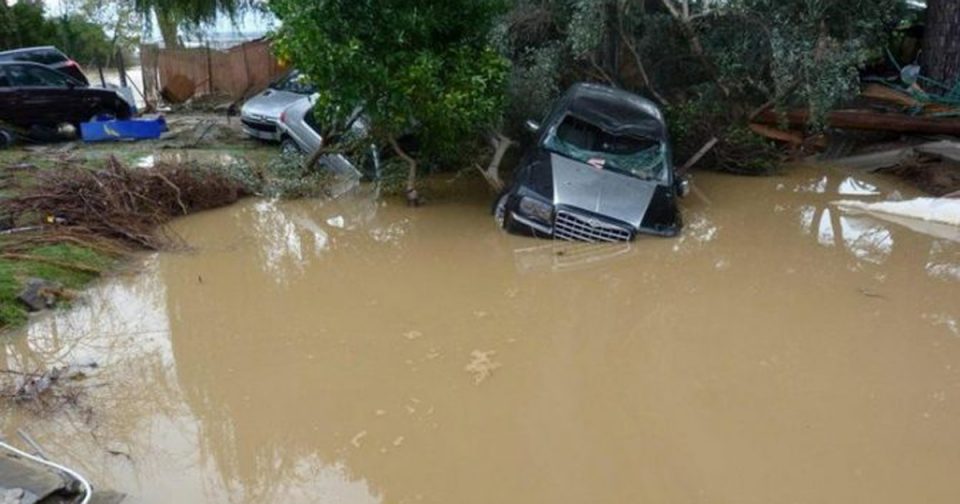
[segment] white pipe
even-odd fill
[[[81,483],[84,491],[84,497],[79,504],[88,504],[93,495],[93,489],[91,485],[83,476],[69,468],[53,462],[45,460],[41,458],[23,451],[0,440],[0,447],[4,448],[20,456],[41,464],[45,465],[67,474]]]

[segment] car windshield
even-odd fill
[[[68,87],[73,80],[61,73],[38,65],[6,65],[5,68],[6,73],[12,85],[16,86],[37,87]]]
[[[271,85],[273,89],[306,95],[313,94],[315,90],[314,86],[310,85],[306,77],[297,70],[293,70],[283,78]]]
[[[593,166],[599,169],[608,169],[647,180],[665,180],[666,176],[665,164],[666,148],[664,141],[627,134],[620,134],[609,132],[593,124],[568,114],[559,125],[550,132],[544,143],[545,148],[556,153]]]

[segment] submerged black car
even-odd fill
[[[604,241],[615,242],[632,240],[639,233],[675,237],[683,226],[676,199],[686,191],[686,183],[675,174],[666,125],[661,111],[650,101],[625,91],[594,84],[577,84],[558,100],[542,126],[529,121],[528,127],[538,133],[536,144],[524,156],[513,183],[497,200],[494,207],[495,220],[505,229],[544,237],[593,242]]]

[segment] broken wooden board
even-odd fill
[[[801,134],[794,131],[787,131],[762,124],[754,123],[750,123],[748,126],[751,131],[767,138],[788,143],[795,145],[803,145],[803,137]]]
[[[937,134],[960,136],[960,119],[941,117],[918,117],[893,113],[883,113],[861,110],[837,110],[827,114],[825,118],[826,124],[834,128],[877,131],[884,131],[902,133],[914,133]],[[810,122],[810,113],[805,110],[792,110],[785,114],[786,121],[790,126],[803,127]],[[758,114],[754,121],[758,123],[775,126],[781,124],[781,117],[771,109]]]
[[[885,101],[907,107],[918,107],[922,105],[920,101],[907,93],[876,83],[870,83],[865,86],[861,92],[861,96]]]

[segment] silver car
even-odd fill
[[[263,140],[274,141],[280,140],[277,124],[281,112],[292,103],[314,93],[316,88],[306,83],[303,75],[297,70],[293,70],[273,83],[263,92],[249,99],[241,109],[241,121],[244,132],[249,136]]]
[[[282,111],[277,124],[278,136],[281,142],[281,152],[285,155],[305,155],[313,152],[320,147],[323,141],[320,127],[313,112],[316,94],[295,101]],[[369,147],[369,154],[362,163],[356,163],[340,154],[329,154],[320,159],[320,164],[335,173],[342,176],[376,178],[379,174],[380,165],[379,150],[372,142]],[[354,139],[367,137],[369,133],[367,122],[357,109],[349,120],[349,130],[345,137]]]

